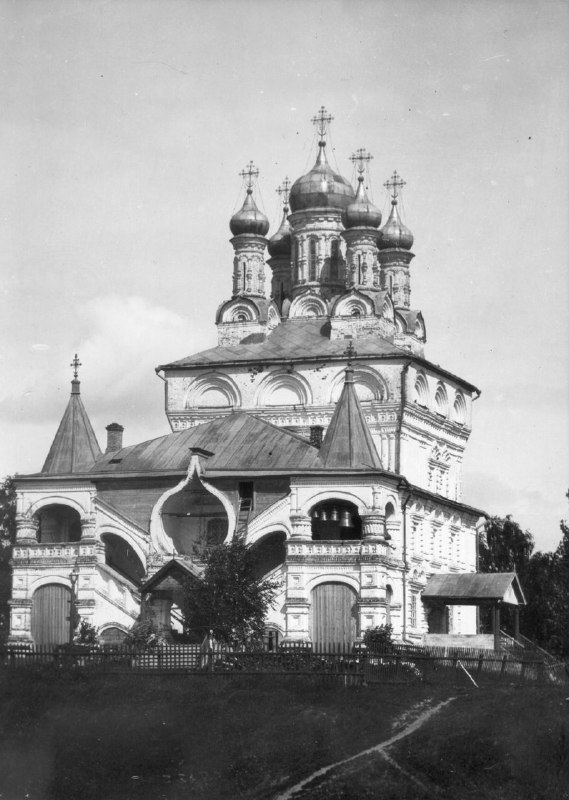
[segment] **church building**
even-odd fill
[[[69,401],[41,472],[17,478],[17,541],[13,554],[11,641],[52,644],[68,640],[71,597],[80,617],[96,627],[104,641],[120,641],[140,614],[142,597],[165,632],[177,624],[179,575],[200,575],[196,545],[224,543],[238,536],[258,552],[259,574],[280,579],[280,589],[266,623],[273,641],[355,642],[367,628],[390,623],[396,638],[420,644],[428,634],[477,634],[476,593],[465,591],[463,578],[475,579],[483,512],[462,503],[461,466],[472,423],[472,402],[480,393],[470,382],[430,362],[425,355],[426,325],[411,296],[413,235],[401,219],[399,200],[405,183],[395,171],[386,184],[392,206],[387,221],[369,199],[366,187],[370,157],[362,148],[354,152],[357,186],[330,167],[326,139],[331,118],[323,107],[313,120],[320,138],[313,168],[291,184],[287,178],[279,190],[283,201],[282,223],[273,236],[255,198],[258,171],[251,162],[243,172],[245,202],[230,220],[233,267],[227,270],[228,295],[216,312],[218,346],[156,368],[164,383],[166,413],[172,432],[157,439],[123,447],[121,424],[108,424],[106,448],[102,453],[80,394],[77,356]],[[522,602],[519,588],[506,580],[501,590],[515,603]]]

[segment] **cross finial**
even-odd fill
[[[397,199],[400,189],[407,184],[399,175],[395,169],[390,179],[383,184],[390,192],[394,201]]]
[[[251,160],[248,165],[239,173],[240,175],[246,183],[247,189],[249,193],[252,189],[259,175],[259,171]]]
[[[359,148],[350,156],[350,160],[354,163],[358,162],[357,163],[357,169],[359,174],[362,176],[366,168],[366,164],[370,162],[373,158],[373,156],[363,148]]]
[[[347,358],[347,368],[351,368],[353,360],[357,357],[357,352],[353,345],[352,339],[350,341],[347,348],[344,352],[344,354]]]
[[[321,140],[323,140],[327,132],[327,127],[329,123],[333,121],[332,115],[328,114],[324,106],[321,106],[319,112],[313,117],[311,121],[316,127]]]
[[[282,184],[276,189],[277,194],[279,194],[284,206],[288,208],[289,193],[292,184],[290,180],[287,175],[284,180]]]
[[[73,359],[70,365],[73,369],[73,376],[74,380],[78,380],[78,371],[80,366],[82,366],[81,362],[80,362],[77,354],[75,354]]]

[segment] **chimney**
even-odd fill
[[[319,449],[321,447],[323,438],[323,426],[318,425],[310,427],[310,436],[309,440],[311,445]]]
[[[118,451],[122,448],[122,439],[124,427],[117,423],[112,423],[106,426],[107,436],[107,444],[105,453],[110,453]]]

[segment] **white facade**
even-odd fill
[[[190,480],[212,502],[193,518],[224,532],[225,541],[242,534],[251,546],[284,547],[285,559],[268,570],[283,581],[268,623],[288,640],[311,640],[320,635],[358,637],[369,627],[390,623],[398,637],[418,642],[429,627],[429,612],[419,598],[429,576],[438,572],[475,572],[480,512],[462,504],[462,462],[472,423],[472,403],[479,393],[475,387],[424,359],[426,331],[421,312],[410,309],[411,234],[398,218],[396,177],[392,214],[383,229],[378,230],[381,215],[368,201],[361,184],[358,193],[326,164],[324,140],[315,167],[293,185],[290,195],[291,213],[268,244],[270,259],[264,253],[268,223],[253,201],[251,174],[244,208],[232,218],[234,261],[227,274],[234,293],[218,310],[219,347],[161,367],[166,383],[166,413],[174,433],[159,445],[166,452],[184,434],[243,412],[309,439],[316,427],[326,434],[344,387],[346,357],[353,358],[355,392],[381,464],[286,470],[275,453],[274,469],[264,471],[251,467],[209,473],[208,458],[194,458],[182,468],[142,461],[130,472],[123,466],[137,449],[115,446],[109,455],[93,458],[90,469],[59,471],[53,467],[18,481],[18,540],[13,559],[12,640],[37,640],[51,604],[64,603],[60,590],[37,594],[46,585],[76,590],[78,613],[100,630],[127,631],[140,611],[139,585],[175,555],[191,560],[183,546]],[[476,633],[476,609],[455,607],[447,622],[454,633]],[[341,514],[353,524],[331,528],[329,539],[318,534],[318,526]],[[245,521],[243,517],[243,485],[249,486],[251,507]],[[331,616],[345,614],[337,629],[325,620],[329,603]],[[60,450],[71,446],[60,429]],[[265,283],[272,285],[273,297],[265,296]],[[274,271],[273,282],[264,279],[269,267]]]

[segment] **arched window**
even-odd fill
[[[105,548],[105,564],[134,583],[138,585],[142,582],[145,574],[145,568],[140,559],[129,543],[121,537],[112,533],[103,533],[102,538]]]
[[[246,274],[247,266],[246,261],[242,261],[241,270],[241,291],[244,292],[246,291]]]
[[[316,505],[310,512],[312,523],[312,540],[360,540],[362,535],[362,523],[355,505],[344,501],[337,501],[331,500]]]
[[[385,525],[384,532],[386,540],[392,538],[388,532],[387,524],[394,514],[395,510],[393,504],[389,502],[385,508]]]
[[[317,244],[315,239],[310,239],[309,246],[309,280],[313,281],[317,280]]]
[[[385,593],[386,605],[386,625],[391,625],[391,610],[393,598],[393,590],[390,585],[386,585]]]
[[[51,543],[78,542],[81,538],[81,521],[79,513],[74,509],[61,504],[54,504],[42,508],[36,515],[39,523],[38,532],[38,541],[41,543]]]
[[[357,283],[360,284],[362,283],[362,256],[359,252],[357,255]]]
[[[428,387],[426,379],[423,374],[419,374],[415,382],[415,402],[423,407],[427,407],[428,403]]]
[[[466,421],[466,404],[463,395],[457,391],[453,407],[453,411],[454,419],[458,424],[464,425]]]
[[[446,417],[448,413],[448,400],[445,388],[443,384],[439,382],[435,395],[435,409],[438,414]]]
[[[334,281],[338,279],[339,275],[339,243],[337,239],[333,239],[331,242],[330,269],[330,280]]]

